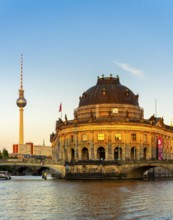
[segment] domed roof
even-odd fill
[[[119,77],[112,77],[112,75],[109,76],[111,77],[104,77],[102,74],[102,78],[99,78],[98,76],[98,80],[96,85],[90,88],[85,92],[83,93],[82,97],[80,97],[79,107],[84,106],[98,104],[112,104],[110,103],[117,104],[128,104],[136,106],[139,106],[138,101],[138,95],[134,95],[134,93],[128,88],[120,84]]]

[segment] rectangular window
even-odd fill
[[[131,134],[132,141],[136,141],[136,134],[134,133]]]
[[[121,141],[122,139],[121,134],[115,134],[115,140],[117,141]]]
[[[112,111],[113,114],[117,114],[118,113],[118,109],[117,108],[113,108]]]
[[[82,141],[87,141],[88,139],[86,134],[83,134],[82,137]]]
[[[104,134],[98,134],[98,140],[104,140]]]

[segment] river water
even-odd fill
[[[25,176],[23,177],[12,177],[12,180],[0,180],[0,219],[5,220],[31,220],[106,220],[133,220],[137,219],[144,220],[158,220],[162,219],[166,220],[173,219],[173,180],[138,181],[116,181],[109,180],[105,181],[94,180],[86,181],[76,181],[56,180],[49,178],[44,181],[41,177]]]

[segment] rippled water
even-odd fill
[[[15,220],[66,220],[127,220],[125,219],[132,220],[138,219],[143,220],[173,219],[173,180],[140,181],[76,181],[54,180],[53,179],[43,180],[39,177],[13,177],[11,181],[0,180],[0,219],[6,220],[10,219]]]

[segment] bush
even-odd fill
[[[8,158],[9,156],[9,154],[7,150],[5,149],[7,148],[4,148],[2,154],[4,158]]]

